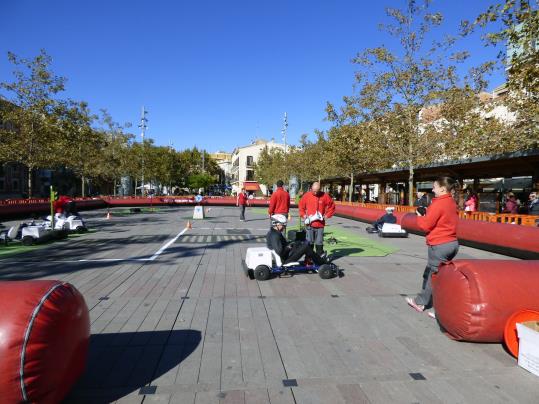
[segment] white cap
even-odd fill
[[[385,209],[387,213],[392,212],[395,210],[395,207],[388,207]]]

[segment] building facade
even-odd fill
[[[268,141],[262,139],[258,139],[251,144],[246,146],[238,147],[233,151],[231,158],[231,179],[232,191],[237,193],[243,186],[249,191],[256,191],[258,188],[265,196],[267,193],[267,188],[265,185],[257,183],[255,175],[255,166],[261,153],[266,147],[270,150],[278,147],[284,151],[284,145],[276,143],[272,140]]]
[[[221,151],[210,154],[210,157],[214,160],[223,172],[223,176],[221,183],[224,185],[229,185],[232,179],[231,175],[232,161],[232,155],[233,154]]]

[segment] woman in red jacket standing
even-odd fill
[[[432,305],[432,287],[431,282],[432,274],[437,272],[441,262],[450,261],[456,256],[459,246],[456,234],[458,220],[457,205],[452,195],[457,186],[456,181],[449,177],[440,177],[433,183],[433,190],[435,197],[427,210],[425,216],[418,216],[418,225],[426,234],[426,241],[428,248],[428,262],[423,277],[423,286],[421,291],[415,298],[407,297],[406,302],[417,311],[422,312]],[[434,312],[429,312],[430,317],[436,318]]]

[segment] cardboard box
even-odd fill
[[[539,377],[539,321],[529,321],[531,322],[516,323],[519,340],[519,346],[518,365]]]

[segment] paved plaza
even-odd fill
[[[204,221],[194,221],[192,229],[184,230],[193,208],[166,208],[139,214],[126,214],[124,210],[112,210],[112,220],[105,220],[106,211],[83,212],[92,231],[87,234],[0,260],[0,279],[57,279],[73,283],[83,294],[90,311],[92,337],[87,371],[66,401],[70,403],[124,402],[129,403],[317,403],[538,403],[539,379],[518,367],[515,360],[498,344],[478,344],[453,341],[444,335],[436,321],[409,308],[402,297],[419,291],[426,260],[425,238],[413,235],[406,239],[381,239],[365,232],[365,224],[342,218],[330,219],[331,227],[357,233],[367,241],[382,244],[393,252],[385,256],[342,256],[335,261],[345,273],[341,278],[322,280],[315,274],[276,278],[263,282],[245,278],[241,263],[248,247],[263,245],[269,222],[266,215],[247,209],[247,222],[240,222],[237,208],[213,207]],[[503,256],[462,246],[457,258],[508,259]]]

